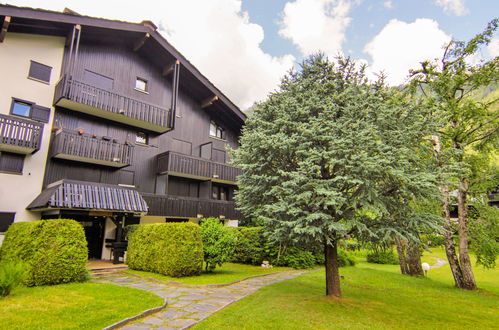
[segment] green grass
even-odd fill
[[[224,263],[222,267],[217,267],[213,273],[203,273],[199,276],[179,277],[172,277],[150,272],[132,270],[128,270],[127,272],[146,277],[154,278],[161,281],[171,281],[191,285],[223,284],[227,284],[236,281],[252,276],[284,271],[288,270],[291,268],[283,267],[276,267],[268,269],[256,266],[232,263]]]
[[[140,313],[147,309],[159,306],[163,303],[161,298],[151,293],[145,291],[108,284],[86,283],[73,283],[53,286],[33,287],[21,287],[14,289],[10,296],[0,299],[0,329],[99,329]]]
[[[487,270],[475,267],[475,273],[480,290],[471,292],[454,288],[451,275],[448,266],[429,271],[429,278],[416,278],[400,275],[398,266],[369,264],[362,260],[356,267],[341,268],[340,273],[345,277],[342,281],[343,299],[337,299],[324,297],[324,271],[312,272],[293,279],[268,286],[218,312],[196,326],[196,329],[342,329],[462,329],[468,328],[483,329],[497,328],[499,323],[499,269]],[[443,250],[437,250],[430,255],[442,257]]]

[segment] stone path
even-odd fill
[[[177,285],[169,283],[153,281],[123,273],[118,273],[104,277],[95,278],[93,281],[101,283],[108,283],[150,291],[166,300],[167,307],[152,315],[147,316],[122,327],[122,329],[132,330],[147,329],[186,329],[206,318],[215,312],[244,297],[251,294],[264,286],[293,278],[304,273],[306,271],[288,271],[259,277],[250,278],[236,283],[221,287]]]
[[[430,257],[435,260],[437,262],[430,266],[430,269],[439,268],[445,266],[447,263],[448,262],[444,260],[436,257]]]

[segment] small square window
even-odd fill
[[[33,61],[31,61],[28,77],[31,78],[44,82],[49,83],[51,74],[52,67]]]
[[[32,104],[30,103],[14,99],[12,103],[11,110],[11,114],[29,118],[31,113]]]
[[[135,89],[146,92],[147,90],[147,80],[137,77],[135,84]]]
[[[137,132],[136,138],[135,141],[137,143],[144,144],[148,144],[148,135],[146,133],[142,132]]]
[[[6,232],[10,225],[14,222],[16,212],[0,212],[0,232]]]

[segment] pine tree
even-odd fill
[[[358,69],[349,59],[339,58],[336,65],[319,53],[304,61],[299,71],[290,73],[284,77],[279,90],[254,108],[254,112],[247,121],[240,140],[241,147],[234,151],[234,163],[244,171],[238,179],[239,189],[235,198],[245,215],[263,223],[275,241],[323,246],[326,260],[326,294],[339,297],[341,293],[337,257],[338,242],[347,235],[361,237],[392,237],[396,235],[409,239],[420,218],[401,221],[389,216],[389,204],[396,192],[408,199],[423,195],[422,191],[431,186],[432,177],[422,172],[412,160],[411,149],[407,144],[422,140],[424,124],[421,120],[425,116],[412,116],[405,102],[395,101],[381,83],[370,85],[364,75],[364,67]]]

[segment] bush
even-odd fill
[[[296,248],[290,248],[285,255],[282,256],[279,265],[292,267],[296,269],[302,269],[313,268],[317,263],[317,261],[312,252],[311,252]]]
[[[339,267],[341,267],[354,266],[356,263],[355,257],[348,251],[342,249],[338,249],[338,259]]]
[[[203,248],[200,229],[197,224],[186,222],[188,223],[168,223],[146,224],[136,226],[133,230],[128,232],[128,236],[127,263],[130,269],[148,271],[176,277],[196,275],[200,274],[202,269],[203,255]]]
[[[12,289],[19,285],[26,276],[26,271],[25,266],[21,263],[6,262],[1,264],[0,265],[0,296],[3,297],[9,295]]]
[[[444,245],[445,238],[443,235],[435,234],[430,234],[426,235],[421,235],[421,241],[429,247],[433,247],[442,246]]]
[[[235,246],[231,261],[233,262],[246,264],[259,265],[265,260],[270,260],[267,249],[268,249],[267,242],[263,234],[263,227],[237,227],[239,228],[232,228],[235,235]]]
[[[399,264],[399,260],[398,259],[394,253],[393,250],[375,250],[377,251],[372,251],[367,254],[366,258],[368,263],[386,264],[390,264],[395,265]]]
[[[226,227],[216,218],[207,218],[201,220],[201,233],[203,244],[204,256],[204,260],[206,267],[206,271],[212,272],[218,264],[219,267],[225,262],[230,261],[235,245],[235,238],[233,232],[230,227]]]
[[[11,262],[15,263],[22,262],[26,267],[27,275],[23,282],[28,286],[38,286],[83,281],[87,279],[87,272],[86,265],[88,257],[87,245],[83,227],[77,221],[65,219],[45,220],[30,222],[17,222],[12,224],[7,231],[0,253],[0,258],[3,263]]]

